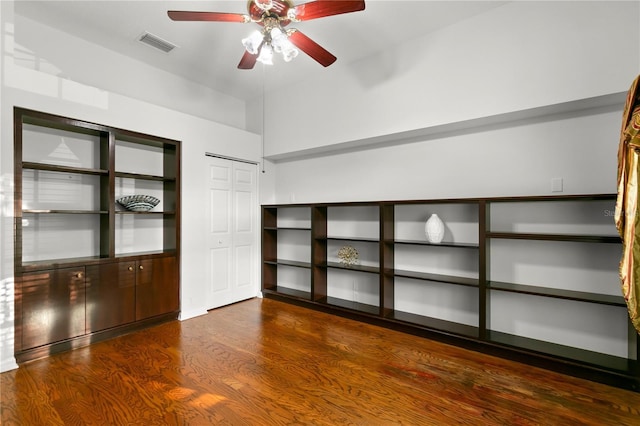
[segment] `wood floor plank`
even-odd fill
[[[555,425],[640,425],[640,394],[563,375],[398,332],[266,299],[252,299],[182,322],[176,321],[22,365],[20,369],[0,374],[0,422],[4,425],[248,425]]]

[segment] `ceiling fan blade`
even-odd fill
[[[318,44],[298,30],[295,30],[290,33],[288,38],[290,42],[325,67],[330,65],[335,62],[337,58]]]
[[[258,54],[252,54],[245,50],[245,52],[239,63],[237,68],[240,69],[253,69],[256,63],[258,56]]]
[[[169,18],[175,21],[208,21],[231,22],[239,22],[244,23],[250,21],[246,15],[233,13],[209,12],[185,11],[167,11]]]
[[[304,21],[335,15],[360,11],[365,9],[365,1],[355,1],[347,0],[343,1],[339,0],[317,0],[317,1],[301,4],[293,8],[296,15],[296,20]]]

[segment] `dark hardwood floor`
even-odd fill
[[[7,425],[387,425],[443,425],[452,424],[491,425],[640,425],[640,394],[566,376],[420,338],[271,300],[252,299],[182,322],[177,321],[22,365],[19,369],[1,374],[1,424]]]

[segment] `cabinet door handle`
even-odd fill
[[[144,269],[143,265],[139,265],[139,269],[142,270]]]
[[[133,266],[129,266],[128,269],[130,271],[134,271],[134,270]]]
[[[76,272],[76,278],[82,278],[83,275],[82,272],[78,272],[77,274]]]

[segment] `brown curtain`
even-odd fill
[[[617,196],[615,214],[615,223],[623,242],[623,251],[619,270],[623,295],[627,303],[630,318],[636,330],[640,333],[640,222],[638,215],[638,192],[639,188],[638,173],[640,149],[640,74],[632,84],[628,93],[624,109],[618,154]]]

